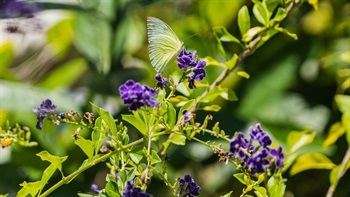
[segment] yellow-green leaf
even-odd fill
[[[308,3],[313,6],[314,10],[316,10],[317,12],[318,8],[318,0],[308,0]]]
[[[338,138],[342,136],[345,132],[345,128],[343,126],[340,122],[337,122],[333,124],[330,129],[327,137],[325,141],[324,139],[323,146],[325,148],[337,141]]]
[[[287,139],[287,143],[291,153],[295,152],[297,150],[303,146],[312,142],[316,134],[317,133],[309,133],[308,129],[303,131],[293,131],[288,134]]]
[[[94,152],[94,144],[91,140],[87,140],[80,136],[76,141],[75,139],[75,144],[79,146],[88,157],[90,160],[93,156]]]
[[[206,106],[202,109],[205,111],[212,111],[217,112],[222,108],[218,105],[209,105],[211,106]]]
[[[303,171],[313,169],[331,169],[335,167],[336,166],[330,159],[323,155],[318,153],[310,153],[299,157],[296,161],[294,165],[291,167],[290,174],[292,176]]]
[[[174,133],[173,138],[171,140],[172,143],[178,145],[185,145],[186,143],[186,136],[183,135],[178,133]]]
[[[242,37],[250,28],[250,17],[248,9],[246,5],[245,5],[239,10],[238,15],[238,24],[241,35]]]
[[[227,67],[230,71],[232,69],[236,66],[237,58],[238,60],[238,55],[236,54],[234,54],[230,60],[226,62]]]
[[[335,101],[339,109],[342,113],[350,112],[350,96],[346,95],[336,95],[335,97]]]
[[[243,71],[237,71],[236,75],[237,73],[237,75],[245,78],[248,79],[250,78],[250,76],[247,72]]]
[[[243,35],[242,40],[242,41],[247,42],[251,41],[254,37],[264,30],[265,30],[265,27],[257,26],[255,27],[254,27],[250,29]]]

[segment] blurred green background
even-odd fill
[[[197,50],[198,55],[203,58],[207,56],[223,61],[217,50],[217,44],[211,28],[215,26],[225,26],[232,35],[239,35],[237,23],[237,13],[241,6],[246,5],[252,10],[252,1],[234,0],[180,0],[176,1],[150,0],[81,0],[77,1],[51,1],[32,4],[35,8],[35,18],[16,18],[6,19],[2,14],[0,41],[0,123],[3,127],[8,119],[12,126],[16,123],[28,126],[32,132],[32,140],[39,142],[39,147],[25,148],[16,145],[0,150],[0,194],[8,193],[13,197],[20,188],[19,183],[38,180],[48,163],[41,161],[35,154],[45,149],[57,156],[70,155],[64,165],[64,170],[67,175],[77,169],[85,158],[81,150],[75,146],[72,137],[76,128],[65,125],[57,127],[45,123],[43,132],[35,129],[36,117],[32,110],[46,98],[51,98],[58,107],[58,111],[66,111],[75,110],[79,112],[91,111],[90,101],[108,110],[117,118],[121,119],[121,113],[129,113],[119,98],[118,87],[128,79],[133,79],[153,87],[157,84],[154,78],[156,73],[149,62],[147,45],[146,16],[157,17],[169,24],[189,50]],[[322,149],[322,142],[325,138],[332,123],[339,121],[341,115],[334,103],[334,95],[338,93],[350,94],[340,85],[348,74],[350,54],[349,25],[350,4],[345,0],[320,0],[317,12],[307,3],[292,11],[282,25],[300,37],[296,41],[283,34],[278,34],[249,57],[237,68],[250,74],[250,80],[232,74],[224,81],[223,86],[234,90],[239,100],[235,102],[220,100],[214,101],[223,107],[220,112],[212,113],[214,121],[220,121],[221,128],[231,135],[236,131],[246,131],[249,126],[260,122],[265,130],[270,132],[278,143],[285,145],[288,132],[309,129],[317,133],[316,140],[303,151],[308,152],[320,152],[330,157],[335,164],[339,164],[345,152],[347,145],[344,137],[340,138],[335,145],[327,149]],[[195,143],[189,143],[183,147],[172,146],[169,151],[170,160],[168,169],[171,177],[180,177],[187,173],[191,173],[202,188],[200,196],[220,196],[233,189],[235,197],[242,191],[241,184],[233,178],[234,168],[219,162],[217,156],[204,147]],[[290,177],[288,170],[284,175],[287,179],[287,196],[324,196],[329,186],[329,170],[310,170]],[[90,192],[91,183],[95,183],[102,187],[108,168],[103,164],[98,164],[76,178],[73,182],[58,189],[52,196],[76,196],[76,192]],[[147,191],[155,196],[172,196],[166,186],[155,177]],[[350,175],[348,171],[339,184],[335,196],[349,196]],[[224,46],[230,56],[242,50],[238,45],[226,42]],[[208,112],[198,112],[197,121],[201,122]],[[218,71],[208,69],[208,79],[215,77]],[[57,173],[47,187],[59,181],[61,175]],[[132,140],[137,138],[137,132],[130,129]],[[88,135],[90,131],[83,131],[83,135]],[[172,71],[166,71],[166,77]],[[175,64],[171,70],[177,69]],[[252,21],[254,26],[258,21]]]

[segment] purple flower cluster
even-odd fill
[[[206,62],[203,60],[197,61],[198,58],[195,52],[189,52],[185,50],[187,49],[183,49],[179,54],[177,58],[179,68],[184,70],[189,83],[189,88],[191,89],[196,88],[195,81],[199,81],[203,79],[206,75],[204,68],[206,66]]]
[[[167,78],[163,78],[160,73],[157,73],[155,77],[155,78],[158,82],[157,81],[156,87],[163,89],[163,87],[164,87],[168,84],[168,80]]]
[[[266,168],[274,164],[277,169],[281,168],[283,167],[284,155],[282,151],[282,147],[280,146],[276,149],[271,148],[269,147],[272,143],[270,136],[265,132],[264,132],[261,127],[259,123],[254,127],[249,127],[248,131],[250,138],[249,140],[245,138],[242,132],[239,132],[236,136],[230,143],[230,155],[235,158],[237,158],[242,162],[241,164],[253,175],[257,173],[261,173],[265,172]]]
[[[139,188],[134,188],[133,183],[132,181],[128,181],[126,186],[125,189],[122,194],[123,194],[123,197],[150,197],[150,195],[148,193],[144,192]]]
[[[132,80],[129,80],[119,87],[119,92],[124,104],[126,105],[130,105],[129,110],[129,111],[136,110],[144,106],[147,106],[154,107],[158,105],[158,101],[156,100],[157,92],[153,89],[145,85],[145,86],[140,85],[140,83],[137,83]]]
[[[191,197],[198,196],[199,194],[200,188],[201,190],[200,186],[197,185],[191,176],[192,175],[186,174],[184,177],[184,178],[179,179],[179,187],[180,191],[179,191],[177,196],[180,197]]]
[[[36,128],[40,130],[42,130],[42,127],[44,119],[47,117],[48,113],[54,112],[57,106],[51,103],[53,102],[49,99],[45,99],[47,100],[42,101],[41,105],[36,107],[36,108],[32,110],[36,113],[38,121],[36,125]]]

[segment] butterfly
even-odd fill
[[[162,73],[168,69],[168,68],[173,62],[182,49],[184,44],[177,36],[175,33],[166,23],[159,19],[154,17],[147,17],[147,27],[149,55],[151,63],[153,67],[158,73]]]

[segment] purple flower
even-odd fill
[[[189,84],[189,88],[191,89],[196,88],[195,81],[199,81],[203,79],[206,75],[204,68],[206,66],[206,62],[202,60],[198,62],[195,67],[192,68],[193,75],[188,77]]]
[[[270,152],[271,156],[275,158],[276,158],[276,167],[279,168],[283,168],[284,164],[283,163],[284,159],[284,155],[282,151],[282,147],[280,146],[276,149],[271,149]]]
[[[129,111],[136,110],[144,106],[147,106],[154,107],[158,105],[158,101],[156,100],[157,92],[153,89],[145,85],[145,86],[140,85],[140,83],[136,83],[132,80],[129,80],[119,87],[119,92],[124,104],[126,105],[130,105],[129,107]]]
[[[57,106],[51,103],[53,102],[49,99],[45,99],[47,100],[42,101],[41,105],[36,107],[36,108],[32,110],[36,113],[38,121],[36,125],[36,128],[40,130],[42,130],[42,127],[44,119],[46,118],[48,113],[53,113]]]
[[[264,172],[266,168],[270,163],[268,159],[269,151],[265,148],[261,150],[261,151],[254,154],[247,160],[247,167],[250,167],[251,173],[253,175],[256,173],[262,173]]]
[[[248,142],[248,140],[244,138],[244,136],[242,132],[239,132],[236,138],[233,139],[230,143],[230,152],[234,153],[238,153],[242,147],[243,149],[247,148]]]
[[[99,190],[97,185],[96,184],[92,184],[91,187],[91,188],[95,194],[99,194],[103,191],[101,190]]]
[[[272,142],[270,137],[267,133],[263,131],[260,124],[256,124],[256,126],[254,127],[250,127],[248,130],[249,135],[253,141],[258,141],[261,146],[266,147],[270,145],[271,145]]]
[[[157,81],[156,87],[163,89],[163,87],[164,87],[168,84],[168,80],[167,78],[163,78],[160,73],[157,73],[157,76],[156,74],[155,78],[158,82]]]
[[[123,197],[149,197],[150,195],[148,193],[144,192],[139,188],[134,188],[133,183],[132,181],[128,181],[126,186],[122,194],[123,194]]]
[[[3,11],[6,18],[29,17],[27,18],[33,17],[36,12],[38,11],[38,7],[36,3],[32,2],[15,0],[6,0],[2,2],[1,5],[2,6],[1,11]]]
[[[198,196],[199,194],[200,188],[195,182],[191,176],[192,175],[186,174],[184,177],[179,179],[179,188],[178,197],[182,196],[191,197]]]
[[[181,125],[183,125],[189,121],[190,121],[193,116],[191,112],[188,110],[183,110],[182,115],[183,113],[183,119],[181,121]]]
[[[186,49],[182,49],[182,50],[177,57],[178,63],[178,67],[181,69],[186,70],[188,66],[193,67],[197,65],[197,56],[195,52],[194,53],[186,51]]]

